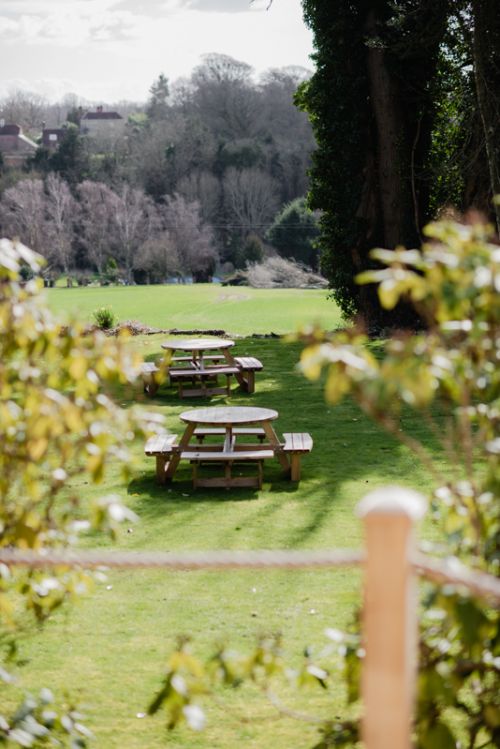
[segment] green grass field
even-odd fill
[[[214,284],[198,284],[194,285],[166,285],[162,286],[55,288],[48,290],[49,305],[56,313],[74,315],[86,321],[92,321],[92,312],[101,306],[111,306],[118,320],[138,320],[145,324],[163,329],[221,329],[233,334],[246,335],[253,333],[288,333],[305,324],[318,322],[327,329],[334,329],[342,325],[340,312],[325,290],[271,289],[255,289],[247,287],[224,287]]]
[[[327,571],[285,571],[191,572],[131,571],[110,573],[106,582],[98,584],[93,595],[56,613],[42,631],[28,631],[21,646],[25,664],[17,670],[21,685],[33,690],[49,684],[60,699],[68,692],[81,706],[96,737],[92,746],[102,749],[159,749],[165,745],[186,749],[232,749],[236,746],[262,749],[312,746],[318,739],[314,725],[281,718],[255,687],[219,693],[216,701],[208,704],[208,728],[199,734],[184,728],[168,733],[162,716],[142,717],[161,680],[163,665],[178,633],[192,634],[196,650],[205,655],[222,637],[241,650],[250,649],[257,633],[281,630],[292,662],[297,662],[305,644],[325,645],[324,628],[346,626],[359,602],[360,581],[359,572],[345,569]],[[183,465],[170,487],[158,487],[154,479],[154,459],[144,457],[142,444],[136,443],[137,473],[130,485],[121,487],[112,468],[98,493],[119,492],[141,520],[122,534],[117,546],[124,550],[285,549],[355,548],[361,545],[361,529],[354,507],[366,492],[384,484],[399,483],[429,491],[429,477],[413,456],[376,428],[350,402],[334,407],[325,404],[320,383],[311,384],[296,371],[300,345],[269,339],[245,339],[238,340],[234,353],[256,356],[264,362],[264,371],[258,374],[256,393],[250,396],[235,389],[229,403],[271,407],[278,410],[277,431],[310,431],[314,440],[314,451],[303,459],[303,478],[297,487],[284,479],[278,462],[266,464],[263,490],[192,490],[189,465]],[[283,692],[290,707],[330,717],[344,713],[340,684],[329,691],[305,691],[296,696]],[[180,411],[205,403],[197,399],[180,402],[174,392],[163,388],[147,405],[164,414],[170,431],[181,434]],[[162,335],[130,339],[146,360],[160,357]],[[104,547],[110,544],[104,537],[91,536],[85,545]],[[80,479],[82,498],[98,491]],[[122,397],[123,406],[143,395],[139,392]],[[158,310],[151,309],[151,321],[161,325]],[[211,399],[211,405],[227,402],[222,396]],[[277,322],[269,317],[267,329],[277,329]],[[119,289],[121,295],[145,290]],[[434,533],[430,519],[424,533]],[[261,328],[252,318],[251,328]]]

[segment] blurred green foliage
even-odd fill
[[[133,520],[133,515],[116,496],[101,497],[92,503],[85,502],[71,483],[75,477],[86,474],[92,483],[100,484],[110,463],[121,465],[124,481],[129,477],[133,462],[130,447],[136,434],[149,434],[162,428],[158,418],[135,407],[125,410],[114,403],[111,394],[114,387],[134,382],[140,371],[141,359],[131,352],[124,339],[111,340],[100,333],[84,334],[82,325],[62,326],[55,321],[44,305],[39,278],[24,282],[26,267],[38,275],[43,260],[21,244],[2,239],[0,245],[0,442],[0,547],[36,550],[41,553],[49,548],[62,548],[75,543],[80,532],[91,529],[106,530],[114,536],[121,520]],[[87,591],[92,585],[93,577],[83,569],[21,570],[0,565],[0,621],[2,650],[12,661],[16,635],[28,610],[40,624],[65,602]],[[52,726],[65,725],[62,719],[35,719],[36,705],[27,700],[20,725],[19,711],[11,718],[0,715],[0,742],[23,746],[45,745]],[[71,746],[84,746],[84,732],[65,730]],[[1,679],[5,685],[12,680],[9,671],[2,669]],[[24,735],[33,727],[31,744]]]
[[[446,538],[445,552],[498,577],[500,570],[500,438],[498,429],[500,420],[500,248],[494,239],[492,227],[481,223],[470,225],[444,221],[429,225],[425,231],[428,239],[421,250],[374,250],[371,255],[382,267],[359,275],[359,283],[377,283],[381,305],[390,310],[403,298],[410,300],[427,326],[421,335],[393,335],[375,357],[364,334],[353,329],[332,336],[315,329],[308,333],[301,363],[305,375],[315,380],[326,369],[326,398],[336,403],[348,394],[371,417],[415,452],[433,474],[437,484],[431,506]],[[499,611],[452,588],[427,586],[423,603],[416,725],[417,746],[422,749],[450,747],[494,747],[500,744],[500,642]],[[419,438],[404,431],[406,409],[418,412],[434,437],[435,450],[431,452]],[[447,471],[436,458],[438,454],[446,457]]]

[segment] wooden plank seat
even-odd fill
[[[249,370],[258,371],[262,370],[263,366],[262,362],[258,359],[254,357],[234,357],[240,368],[245,371]]]
[[[263,461],[274,457],[274,450],[265,448],[261,448],[257,445],[237,445],[234,450],[217,449],[213,446],[204,445],[197,449],[190,447],[180,453],[180,459],[191,461],[193,468],[193,486],[222,487],[228,488],[232,486],[262,487]],[[169,461],[174,453],[179,453],[179,446],[175,435],[166,434],[150,437],[145,446],[145,455],[156,457],[156,476],[159,483],[164,484],[166,480],[165,472]],[[224,476],[204,478],[199,478],[199,465],[204,464],[222,464],[224,468]],[[257,464],[257,476],[232,476],[232,467],[242,463]]]
[[[311,435],[307,433],[284,433],[283,438],[284,436],[283,452],[290,455],[291,469],[291,481],[299,481],[301,474],[301,465],[300,461],[302,455],[311,451],[313,446],[313,441]]]
[[[239,381],[243,388],[249,393],[253,393],[255,390],[255,372],[263,370],[263,364],[259,359],[252,357],[241,356],[239,357],[235,357],[234,359],[238,366],[240,373]]]
[[[220,487],[228,489],[235,486],[242,487],[253,487],[262,488],[263,474],[263,461],[274,457],[274,451],[269,449],[244,449],[240,445],[238,450],[232,451],[187,450],[182,452],[182,458],[191,461],[193,470],[193,487]],[[200,477],[198,468],[204,463],[222,463],[224,467],[224,476]],[[233,466],[242,463],[248,463],[255,464],[257,468],[257,476],[234,476],[232,472]]]
[[[200,368],[189,367],[177,368],[170,368],[169,373],[170,377],[175,379],[180,378],[194,378],[216,376],[222,374],[224,375],[229,374],[235,374],[240,370],[235,366],[223,366],[215,366]]]
[[[179,397],[185,397],[205,396],[209,395],[222,394],[230,395],[231,377],[239,372],[239,368],[232,366],[213,366],[200,369],[192,368],[170,368],[169,373],[171,383],[177,382],[179,389]],[[209,381],[220,376],[224,376],[226,379],[226,386],[210,385]],[[191,383],[193,387],[185,388],[186,381]]]
[[[210,436],[223,436],[225,433],[225,428],[211,427],[197,427],[194,432],[194,436],[197,438],[199,443],[202,443],[205,437]],[[236,427],[232,429],[233,435],[245,435],[258,437],[259,441],[263,442],[265,435],[265,430],[261,427]]]
[[[153,362],[143,362],[141,369],[141,374],[143,382],[144,392],[151,397],[155,395],[159,386],[159,380],[158,375],[160,371],[159,367]]]
[[[157,479],[161,484],[165,483],[165,471],[169,460],[176,447],[176,436],[171,434],[165,434],[163,435],[156,435],[148,439],[145,446],[145,455],[156,457],[156,475]]]

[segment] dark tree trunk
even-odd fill
[[[387,68],[385,58],[385,50],[377,47],[367,47],[367,70],[370,94],[370,102],[375,122],[377,149],[377,165],[378,187],[383,229],[383,246],[393,248],[404,240],[404,228],[409,210],[411,211],[406,190],[402,185],[402,176],[409,166],[405,146],[406,135],[405,130],[405,123],[400,111],[401,96],[398,83]],[[377,30],[375,14],[371,10],[367,18],[366,31],[368,36],[375,37]]]
[[[484,146],[487,160],[490,189],[490,200],[496,195],[500,195],[500,9],[498,0],[472,0],[473,24],[473,40],[472,47],[474,67],[474,76],[478,106],[484,139]],[[497,231],[500,235],[500,204],[494,207]],[[484,208],[489,212],[489,206]]]

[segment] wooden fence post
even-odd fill
[[[363,638],[365,653],[362,669],[362,693],[364,708],[362,724],[362,736],[366,749],[409,749],[411,745],[411,731],[415,686],[417,653],[416,648],[417,623],[414,573],[409,560],[413,549],[413,530],[415,521],[425,513],[426,501],[421,495],[403,488],[393,486],[377,490],[367,495],[358,506],[358,514],[364,519],[367,555],[365,575],[363,615]]]

